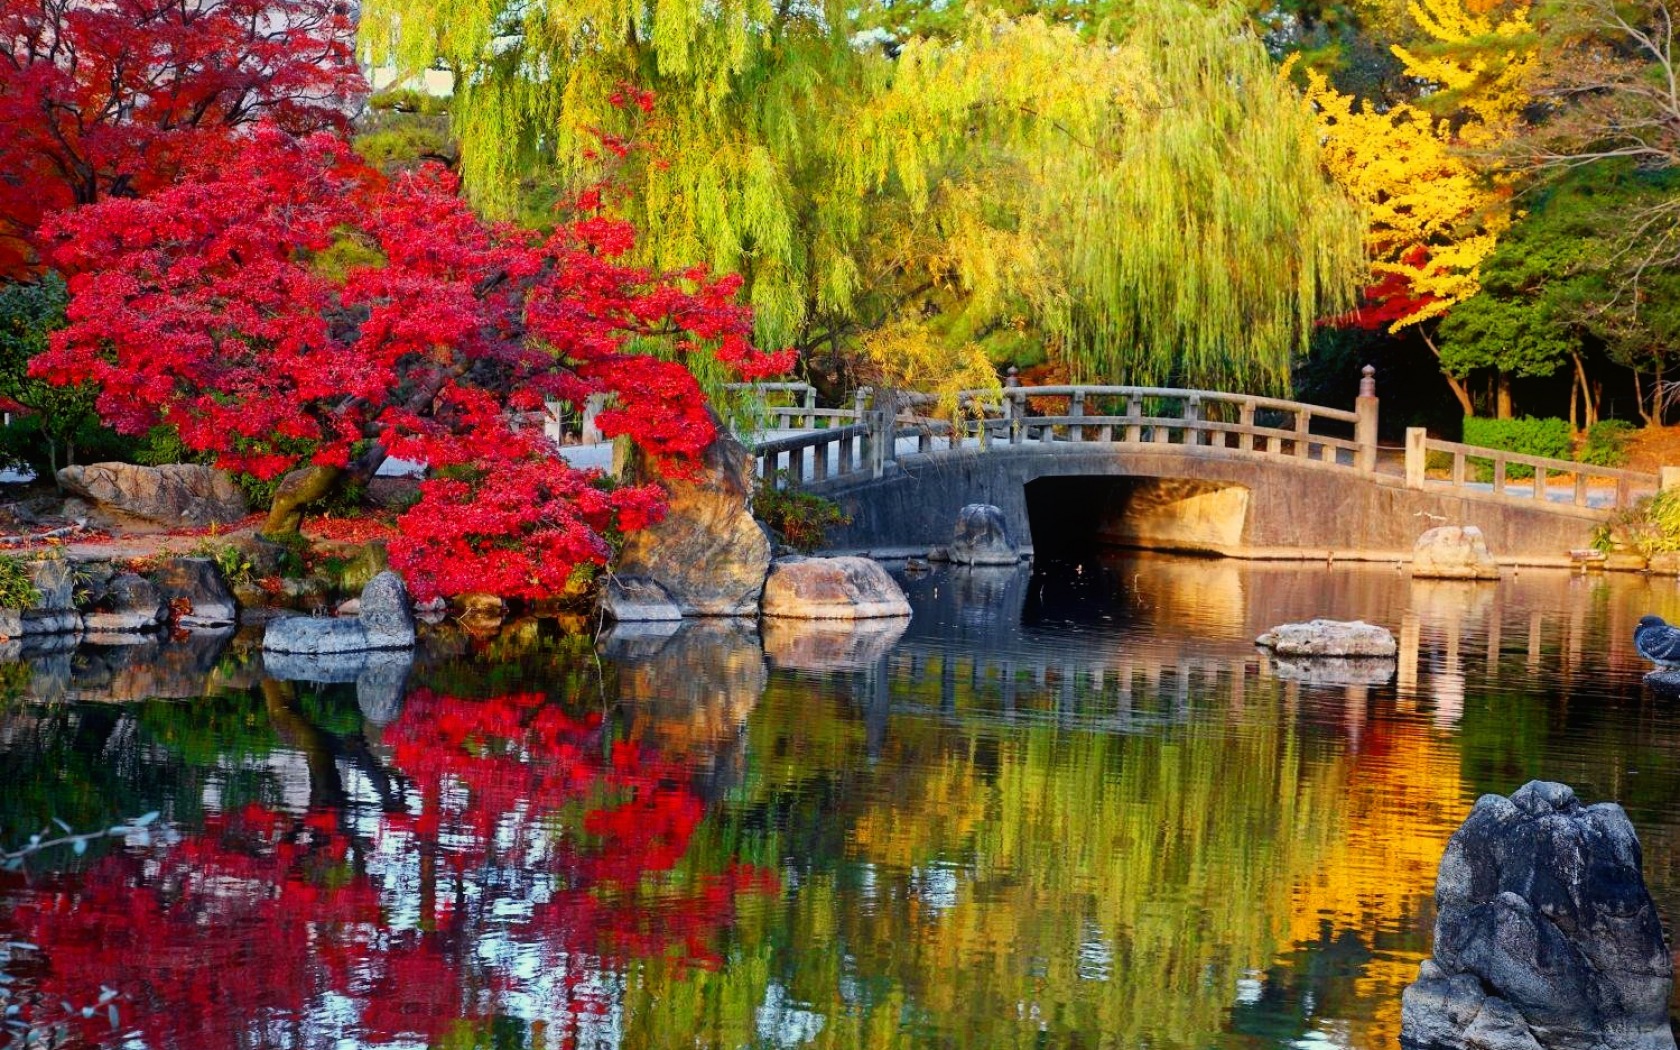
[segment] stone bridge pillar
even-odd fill
[[[1355,440],[1358,444],[1357,463],[1359,471],[1367,474],[1375,472],[1377,456],[1378,402],[1376,394],[1374,367],[1368,364],[1363,369],[1356,404]]]

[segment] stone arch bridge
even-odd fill
[[[891,406],[871,406],[863,396],[849,409],[819,409],[807,391],[802,404],[766,409],[772,424],[752,446],[763,483],[802,489],[838,501],[852,520],[828,534],[833,549],[908,553],[947,543],[960,507],[978,501],[999,506],[1019,541],[1041,549],[1079,534],[1121,545],[1251,558],[1409,560],[1416,536],[1436,524],[1478,525],[1498,559],[1513,564],[1569,564],[1569,552],[1588,547],[1595,528],[1659,487],[1659,476],[1485,449],[1430,438],[1420,429],[1409,430],[1403,449],[1378,445],[1378,399],[1369,367],[1352,411],[1271,398],[1198,390],[1121,386],[1009,386],[1000,393],[968,392],[956,421],[929,412],[931,397],[899,393]]]

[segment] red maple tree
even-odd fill
[[[598,474],[567,467],[537,428],[517,426],[517,416],[552,400],[581,404],[593,393],[613,395],[597,422],[606,436],[626,435],[667,469],[686,470],[716,433],[701,390],[682,359],[706,353],[742,379],[776,374],[791,365],[791,353],[763,354],[750,345],[751,313],[737,302],[739,277],[714,278],[701,267],[668,277],[626,265],[632,229],[598,215],[593,198],[549,233],[482,222],[459,196],[454,176],[438,167],[383,177],[328,133],[297,138],[265,125],[221,156],[190,165],[176,183],[137,200],[112,198],[59,215],[46,224],[51,262],[70,277],[69,324],[31,365],[31,373],[58,382],[92,382],[103,420],[129,435],[168,423],[190,450],[214,453],[219,466],[281,481],[264,533],[295,532],[305,507],[348,477],[370,475],[387,454],[425,462],[432,468],[418,503],[401,517],[391,559],[420,596],[476,591],[535,598],[562,588],[576,565],[607,560],[609,534],[643,527],[662,514],[662,490],[653,485],[613,487]]]
[[[264,119],[299,134],[344,125],[366,89],[354,62],[354,28],[350,5],[342,0],[0,0],[0,171],[0,276],[26,274],[37,261],[33,237],[44,215],[111,196],[140,196],[170,182],[190,158],[225,142],[241,127]]]

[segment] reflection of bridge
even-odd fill
[[[1386,456],[1377,441],[1378,400],[1369,367],[1352,411],[1240,394],[1125,386],[1008,387],[998,392],[966,392],[949,418],[928,413],[930,397],[901,394],[887,404],[820,410],[811,401],[769,410],[773,429],[754,445],[760,474],[776,485],[801,487],[839,501],[854,520],[830,537],[841,548],[907,548],[944,543],[960,506],[977,501],[999,505],[1019,536],[1034,536],[1029,489],[1045,515],[1086,514],[1107,538],[1136,546],[1200,550],[1248,557],[1407,556],[1418,533],[1435,523],[1481,525],[1497,556],[1529,563],[1560,559],[1569,549],[1587,546],[1592,527],[1659,485],[1655,476],[1431,440],[1421,429],[1408,431],[1404,452]]]

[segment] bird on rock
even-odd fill
[[[1663,667],[1680,667],[1680,629],[1668,624],[1659,616],[1647,615],[1640,619],[1634,631],[1634,644],[1643,657]]]

